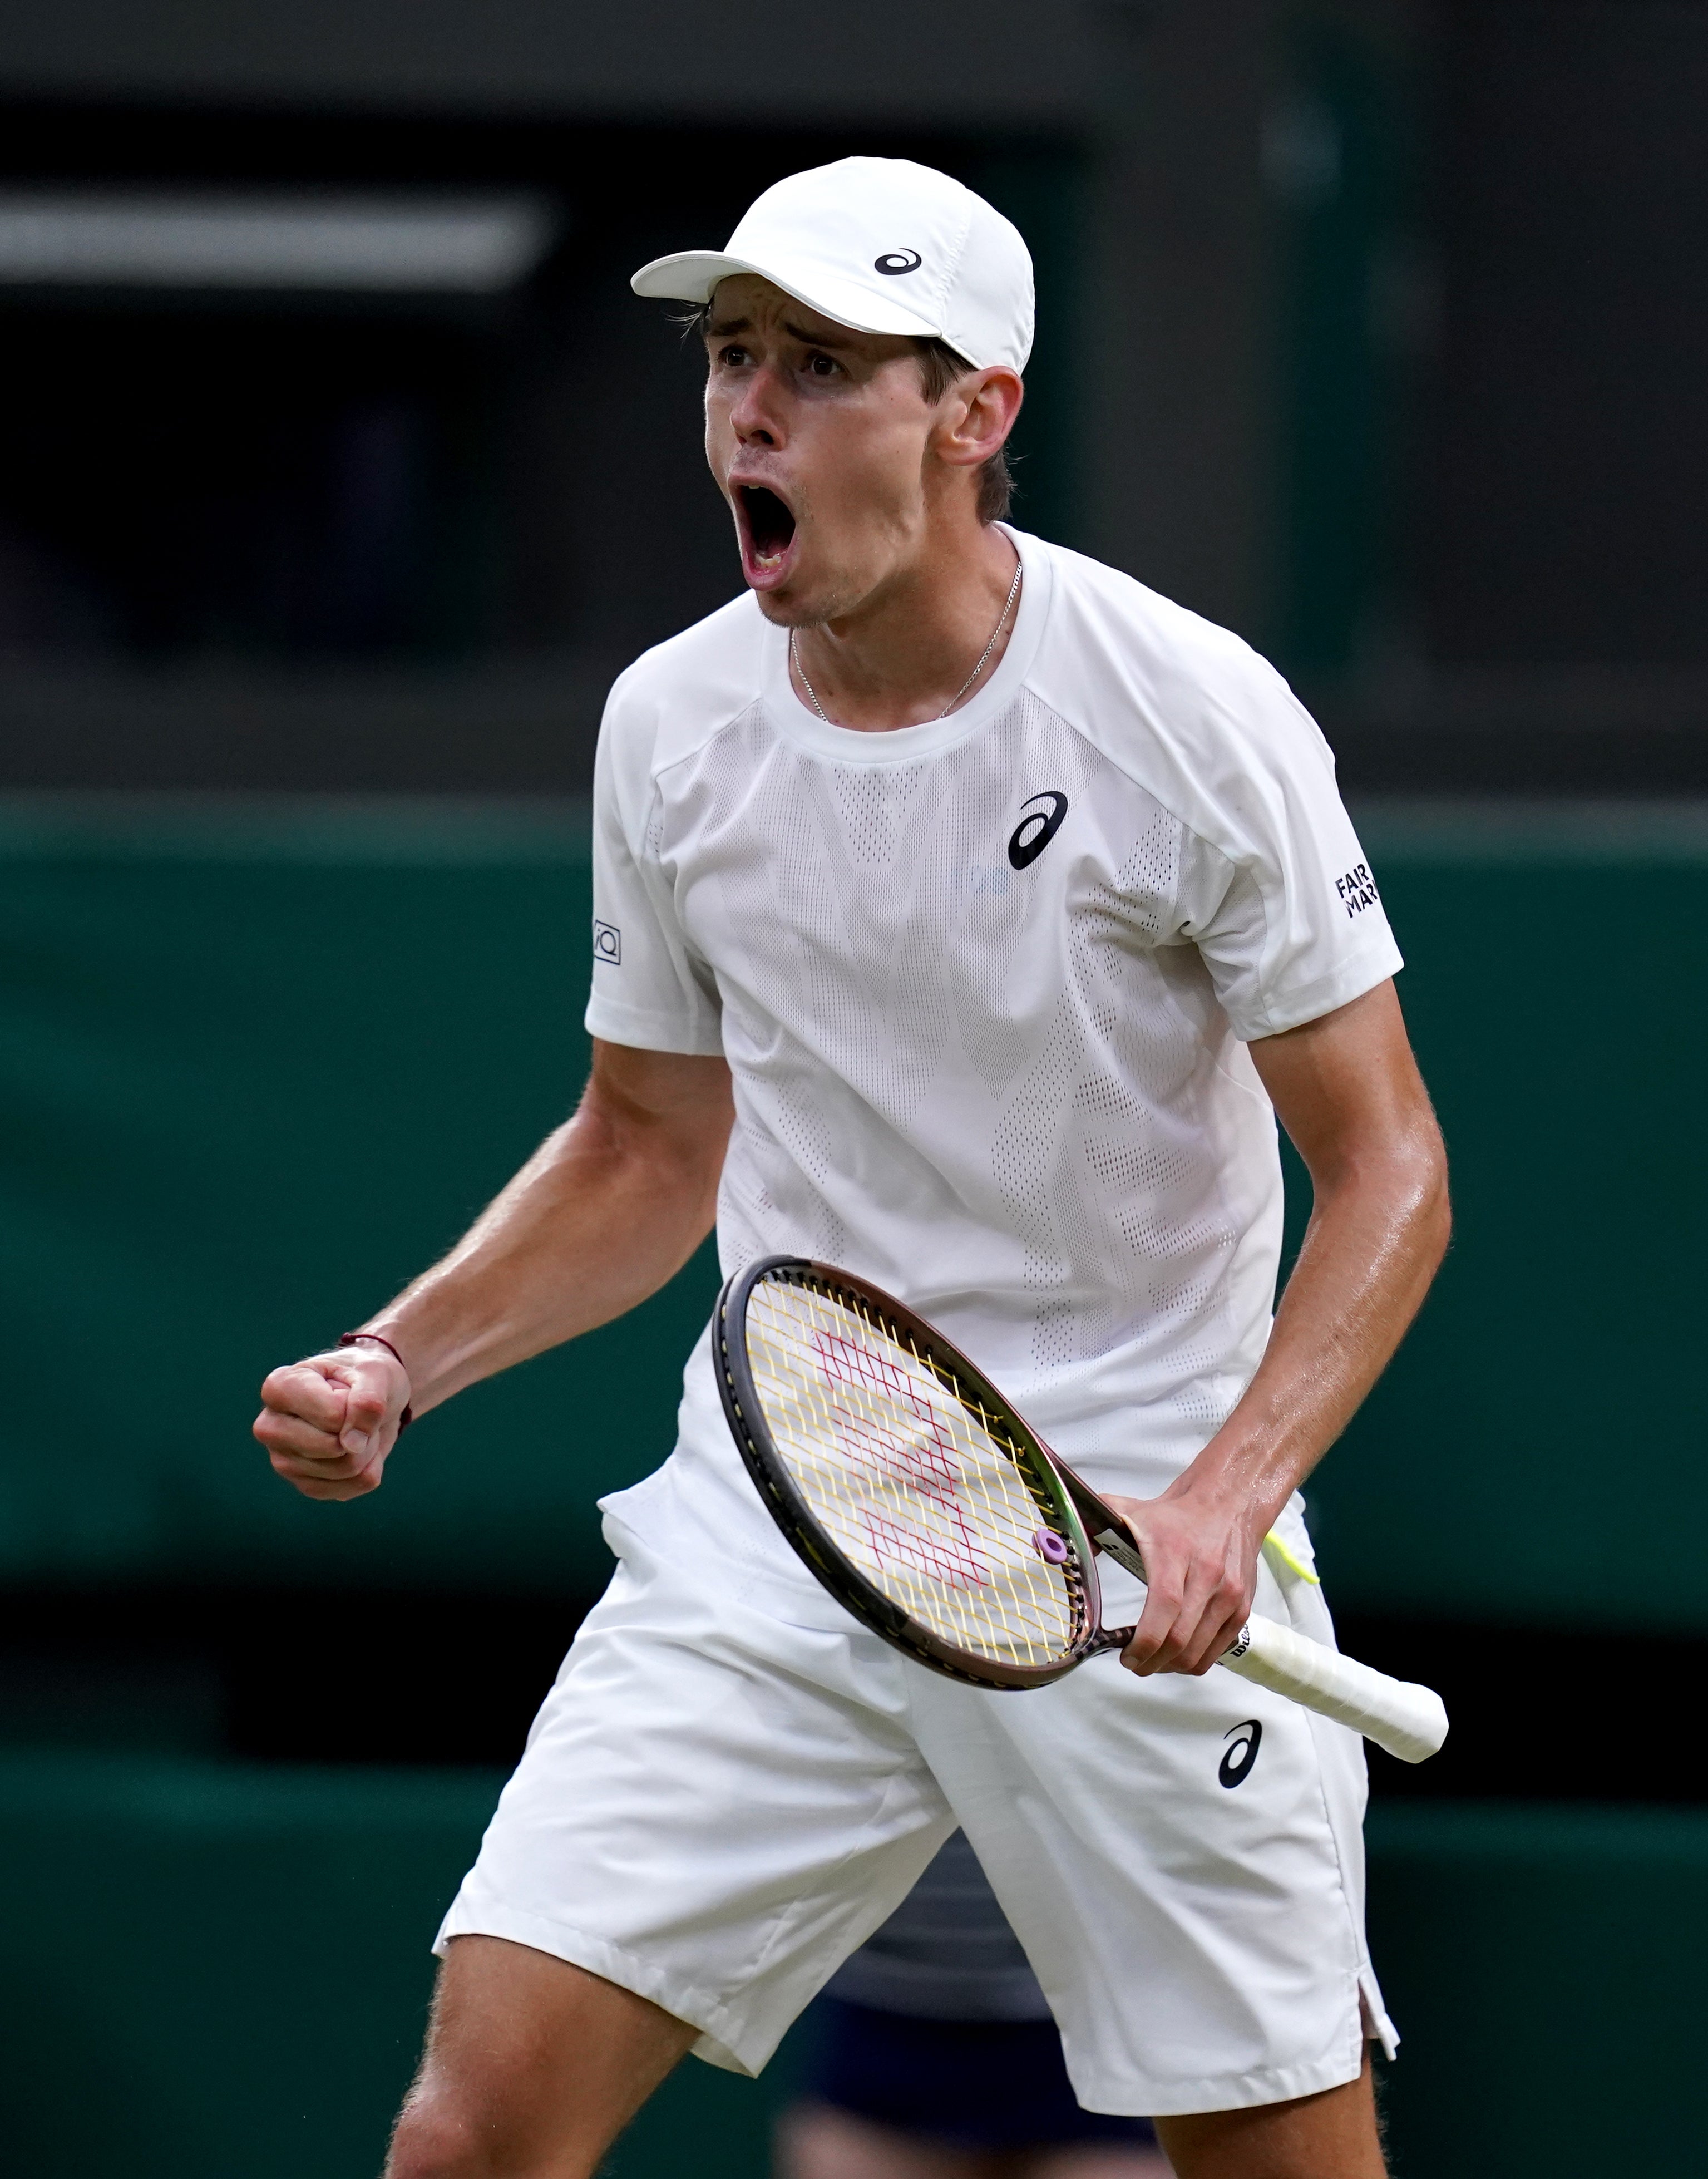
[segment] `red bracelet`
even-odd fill
[[[392,1342],[384,1336],[364,1331],[341,1334],[337,1343],[341,1348],[364,1342],[378,1344],[386,1349],[405,1371],[406,1378],[409,1374],[407,1364]],[[399,1436],[414,1419],[411,1404],[406,1403],[398,1419],[397,1429]]]

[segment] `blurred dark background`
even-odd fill
[[[139,2174],[371,2173],[420,2034],[426,1941],[606,1559],[591,1502],[667,1452],[680,1364],[716,1284],[708,1255],[643,1312],[436,1418],[378,1501],[339,1512],[302,1506],[271,1481],[244,1436],[261,1372],[355,1320],[446,1243],[574,1100],[585,1064],[585,801],[600,707],[612,673],[738,587],[727,522],[699,453],[699,356],[627,278],[649,256],[723,237],[754,194],[784,173],[858,150],[915,156],[958,173],[1019,222],[1038,262],[1040,336],[1019,432],[1018,519],[1234,627],[1278,661],[1323,720],[1409,962],[1402,991],[1457,1164],[1461,1238],[1422,1323],[1310,1498],[1347,1647],[1444,1689],[1455,1732],[1426,1769],[1374,1763],[1373,1936],[1409,2045],[1390,2083],[1398,2171],[1419,2179],[1665,2166],[1685,2125],[1683,1979],[1708,1932],[1708,1820],[1691,1743],[1708,1627],[1700,1407],[1702,1001],[1708,969],[1708,6],[1663,0],[994,0],[975,17],[922,0],[821,15],[673,0],[601,11],[528,0],[346,0],[342,7],[69,0],[0,31],[0,1287],[11,1350],[0,1446],[0,1827],[28,1877],[0,1994],[14,2126],[40,2179],[125,2160]],[[712,2177],[760,2172],[772,2077],[759,2090],[689,2067],[615,2159],[640,2179],[692,2143]]]
[[[628,657],[728,595],[733,563],[695,436],[698,360],[626,286],[634,266],[691,235],[718,237],[778,173],[859,149],[916,156],[960,173],[1023,223],[1039,263],[1041,333],[1021,441],[1022,517],[1238,628],[1299,677],[1336,729],[1352,789],[1699,788],[1707,647],[1701,436],[1689,424],[1705,360],[1703,9],[1659,0],[1483,0],[1483,5],[995,4],[972,33],[930,8],[878,5],[811,22],[733,7],[381,6],[129,10],[83,1],[0,31],[7,402],[0,451],[0,634],[7,782],[17,786],[582,791],[602,685]],[[250,269],[215,284],[25,246],[31,208],[184,206],[211,210],[452,206],[532,220],[532,244],[483,289],[424,266],[415,283]]]

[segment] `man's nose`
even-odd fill
[[[772,365],[760,365],[745,381],[730,413],[731,425],[741,443],[782,446],[785,436],[779,376]]]

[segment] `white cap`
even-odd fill
[[[974,366],[1024,368],[1032,347],[1035,314],[1032,261],[1019,231],[980,196],[938,171],[905,160],[851,157],[788,177],[764,192],[743,216],[724,250],[679,253],[653,261],[634,275],[631,285],[642,296],[706,304],[722,279],[739,273],[757,274],[838,324],[866,332],[939,338]]]

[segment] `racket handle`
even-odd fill
[[[1436,1753],[1444,1743],[1449,1724],[1441,1696],[1423,1685],[1396,1680],[1269,1619],[1255,1617],[1218,1663],[1237,1674],[1360,1733],[1399,1759],[1414,1765]]]
[[[1276,1621],[1255,1616],[1218,1663],[1249,1680],[1361,1733],[1400,1760],[1415,1765],[1438,1751],[1449,1730],[1445,1705],[1436,1692],[1418,1683],[1401,1682],[1299,1634]],[[1098,1546],[1141,1581],[1145,1578],[1142,1559],[1123,1523],[1063,1463],[1062,1471]],[[1105,1630],[1096,1647],[1124,1649],[1133,1629]]]

